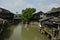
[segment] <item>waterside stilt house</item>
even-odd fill
[[[46,13],[44,14],[46,14],[46,18],[44,18],[40,19],[40,23],[42,26],[42,28],[41,31],[42,29],[41,33],[45,33],[43,34],[48,35],[48,37],[52,40],[58,40],[59,39],[60,27],[60,7],[58,8],[54,8],[50,11]]]

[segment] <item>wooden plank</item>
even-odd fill
[[[53,35],[49,32],[45,30],[42,31],[46,31],[44,32],[49,33],[47,34],[51,36]]]

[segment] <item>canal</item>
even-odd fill
[[[11,25],[8,29],[4,29],[6,30],[4,31],[0,34],[0,40],[48,40],[48,38],[44,35],[41,34],[38,30],[38,25],[34,24],[32,24],[28,25],[28,26],[20,23],[16,25]]]

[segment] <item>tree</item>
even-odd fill
[[[24,23],[29,22],[30,18],[31,20],[32,14],[37,10],[34,8],[27,8],[22,10],[22,14],[21,18],[23,19],[23,22],[26,22]]]

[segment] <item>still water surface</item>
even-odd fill
[[[4,31],[2,34],[0,39],[3,40],[48,40],[48,38],[40,33],[38,30],[38,26],[36,25],[28,25],[30,26],[24,25],[19,23],[18,25],[11,25],[9,29],[8,27],[8,30]],[[27,26],[27,27],[26,28],[26,26]]]

